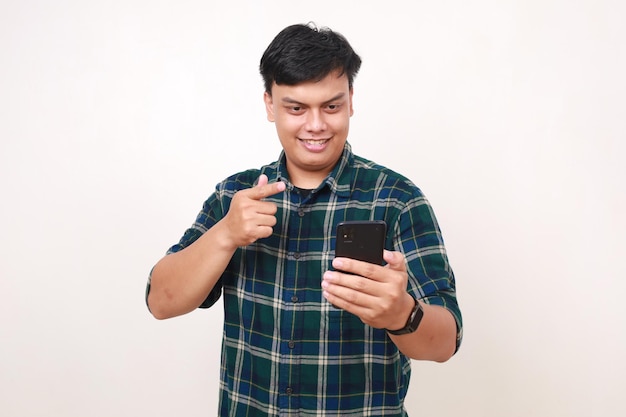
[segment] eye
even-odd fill
[[[298,105],[290,105],[292,106],[287,106],[286,109],[289,113],[297,115],[302,114],[304,110],[302,106]]]
[[[341,106],[340,104],[328,104],[327,106],[327,110],[332,113],[336,112],[340,110]]]

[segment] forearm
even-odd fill
[[[148,305],[155,318],[164,319],[182,315],[194,310],[203,302],[214,287],[228,264],[236,248],[223,237],[222,224],[218,223],[192,244],[181,251],[167,255],[160,260],[152,270],[150,290],[148,297]]]
[[[420,360],[430,360],[440,362],[445,362],[453,356],[456,348],[456,322],[451,312],[443,307],[435,305],[431,305],[420,302],[424,313],[423,317],[417,330],[413,333],[397,336],[389,335],[400,351],[407,356],[413,359]]]

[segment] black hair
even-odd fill
[[[297,24],[286,27],[276,36],[264,52],[260,62],[260,72],[264,81],[265,91],[270,94],[273,84],[295,85],[307,81],[319,81],[335,70],[339,70],[341,75],[346,75],[351,89],[355,77],[361,67],[361,59],[355,52],[344,36],[325,27],[318,28],[312,24]]]

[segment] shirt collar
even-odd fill
[[[350,144],[346,142],[341,156],[331,172],[315,191],[319,190],[325,186],[328,186],[330,190],[340,196],[350,196],[354,174],[351,168],[354,161],[354,155]],[[286,183],[290,191],[294,186],[289,180],[286,165],[286,156],[284,150],[282,150],[278,162],[278,170],[277,175],[278,179]]]

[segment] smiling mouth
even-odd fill
[[[319,146],[323,145],[329,141],[331,139],[321,139],[317,140],[309,139],[299,139],[303,142],[308,145],[315,146]]]

